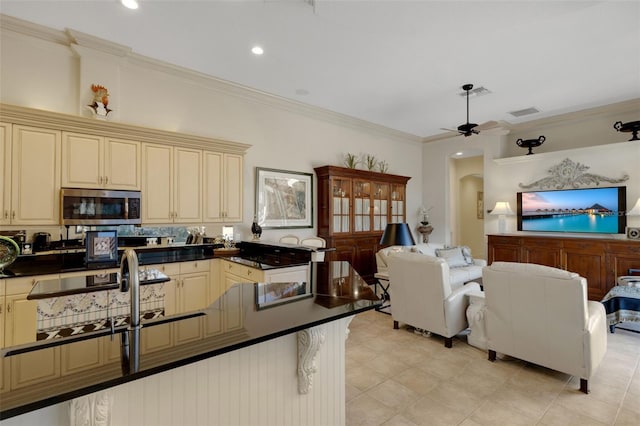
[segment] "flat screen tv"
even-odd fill
[[[517,219],[519,231],[535,231],[581,233],[610,234],[621,234],[625,232],[626,222],[626,187],[608,187],[577,189],[553,190],[544,190],[525,192],[518,192],[517,197]]]

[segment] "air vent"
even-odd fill
[[[512,116],[517,117],[533,114],[540,112],[541,111],[534,107],[530,107],[521,110],[513,111],[509,112]]]
[[[469,91],[469,97],[476,97],[492,93],[492,92],[484,87],[480,86]],[[467,93],[468,92],[464,91],[460,93],[459,92],[459,96],[464,97],[466,97]]]

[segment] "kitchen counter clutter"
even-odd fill
[[[380,302],[367,284],[348,263],[336,262],[312,263],[309,283],[242,283],[232,285],[206,309],[182,313],[147,322],[141,328],[132,330],[122,327],[7,348],[2,351],[2,375],[0,379],[0,419],[5,419],[133,381],[254,345],[339,320],[376,307]],[[38,380],[32,379],[38,373]]]

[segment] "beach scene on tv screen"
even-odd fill
[[[581,232],[604,233],[618,233],[618,187],[606,188],[530,192],[522,193],[522,231],[528,231]]]

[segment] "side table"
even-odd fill
[[[486,334],[485,319],[485,312],[486,308],[485,301],[485,293],[482,291],[474,291],[467,294],[469,301],[469,305],[466,311],[466,315],[470,330],[470,332],[467,337],[468,344],[483,350],[487,350],[488,346]]]

